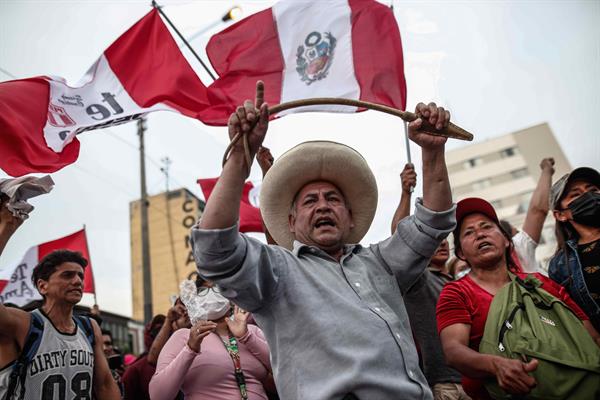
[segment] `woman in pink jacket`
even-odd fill
[[[150,395],[153,400],[173,400],[180,389],[187,400],[234,400],[247,399],[251,400],[268,399],[263,385],[270,377],[270,366],[268,346],[261,330],[256,326],[246,324],[249,314],[235,306],[232,320],[229,302],[218,293],[218,287],[200,287],[199,296],[203,298],[211,298],[207,320],[200,320],[189,329],[180,329],[173,334],[160,353],[155,374],[150,383]]]

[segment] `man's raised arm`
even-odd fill
[[[409,124],[409,138],[422,148],[423,180],[423,198],[416,201],[414,215],[399,222],[395,233],[388,239],[378,244],[378,252],[396,276],[401,289],[404,294],[422,273],[441,242],[455,227],[456,223],[444,153],[445,137],[432,135],[420,130],[425,119],[437,131],[448,125],[450,113],[432,102],[428,105],[419,102],[414,112],[420,117]]]
[[[222,288],[226,289],[223,294],[248,311],[254,311],[269,303],[276,294],[279,280],[276,271],[271,266],[272,258],[269,252],[277,252],[274,246],[268,246],[257,240],[240,235],[236,228],[239,217],[239,206],[244,183],[250,172],[250,166],[246,164],[242,137],[232,150],[198,224],[191,229],[191,239],[198,271],[203,277],[216,283]],[[232,114],[228,123],[230,139],[241,132],[247,135],[251,159],[253,159],[265,136],[268,125],[268,109],[264,99],[264,84],[258,81],[255,102],[248,100]]]
[[[424,120],[428,122],[438,130],[448,125],[450,118],[450,113],[442,107],[437,107],[435,103],[430,103],[427,105],[419,103],[416,108],[416,112],[419,118],[409,124],[409,135],[410,139],[421,147],[422,151],[423,177],[423,205],[431,211],[445,211],[451,208],[452,204],[452,198],[447,169],[445,161],[444,146],[447,138],[428,134],[420,130]]]
[[[223,229],[235,225],[239,218],[239,208],[244,182],[249,175],[251,166],[246,164],[244,154],[243,139],[240,139],[233,148],[225,165],[221,175],[207,203],[202,217],[199,223],[200,229]],[[263,141],[268,127],[268,107],[264,100],[264,82],[258,81],[256,88],[256,99],[254,103],[248,100],[231,115],[228,125],[230,139],[240,132],[247,135],[250,153],[252,160]]]
[[[29,327],[30,318],[29,314],[19,309],[9,308],[0,303],[0,335],[18,340],[20,345],[22,345],[21,338],[24,338]],[[0,199],[0,256],[9,240],[23,222],[21,218],[15,216],[8,209],[5,202]]]

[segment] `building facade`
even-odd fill
[[[553,182],[572,169],[548,124],[544,123],[447,152],[446,157],[454,202],[469,197],[480,197],[486,199],[495,207],[499,218],[507,220],[518,229],[522,227],[531,197],[540,175],[540,163],[543,158],[553,157],[555,161],[555,170]],[[545,223],[536,256],[542,267],[546,270],[548,261],[557,246],[554,235],[554,219],[550,211]]]
[[[150,249],[150,262],[152,285],[152,296],[153,314],[166,314],[173,301],[178,295],[180,282],[188,277],[196,268],[190,242],[190,229],[198,220],[204,209],[204,202],[198,198],[187,189],[177,189],[148,197],[148,222]],[[132,285],[132,307],[133,319],[143,321],[144,315],[141,232],[141,201],[130,202],[131,267]]]

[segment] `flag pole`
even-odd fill
[[[407,157],[407,162],[411,164],[412,164],[410,148],[410,144],[408,132],[408,122],[404,121],[403,121],[405,137],[405,141]],[[413,194],[414,188],[415,187],[411,186],[410,185],[409,192]]]
[[[91,260],[90,248],[88,243],[87,236],[86,225],[84,224],[83,226],[85,242],[86,248],[87,248],[88,256]],[[93,274],[93,269],[92,271],[92,280],[94,287],[94,291],[93,295],[94,299],[94,304],[96,305],[98,304],[97,299],[95,283],[94,275]],[[87,261],[90,262],[90,260]]]
[[[185,38],[179,31],[164,12],[161,5],[160,7],[155,0],[152,0],[152,7],[158,10],[159,13],[164,17],[167,22],[182,40],[186,46],[200,63],[204,69],[213,80],[213,81],[217,79],[200,57],[195,51]]]

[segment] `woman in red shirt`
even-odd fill
[[[537,359],[526,363],[516,360],[477,352],[483,335],[488,312],[494,295],[510,281],[508,273],[509,269],[523,279],[527,274],[520,272],[518,261],[511,257],[513,246],[509,235],[501,229],[494,209],[487,201],[477,198],[468,198],[457,203],[457,227],[454,233],[455,252],[458,257],[466,261],[471,268],[471,272],[459,280],[446,284],[437,303],[437,322],[444,353],[448,364],[463,374],[463,388],[473,399],[491,399],[483,385],[484,379],[495,376],[501,389],[513,394],[527,394],[536,384],[535,379],[528,374],[537,368]],[[536,278],[542,282],[542,288],[568,305],[583,322],[586,328],[595,340],[600,343],[600,336],[591,325],[588,318],[561,287],[543,275],[535,273]]]

